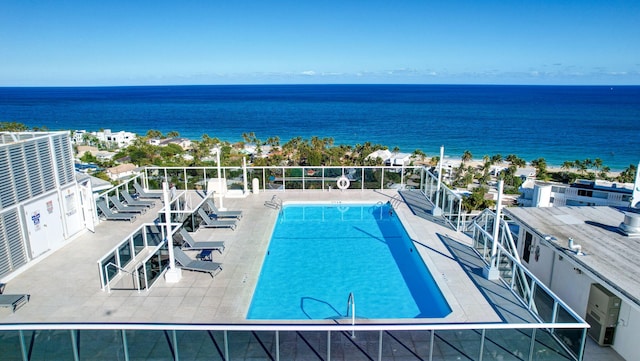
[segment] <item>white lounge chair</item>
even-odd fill
[[[174,247],[174,253],[175,259],[182,267],[180,268],[193,271],[206,272],[210,273],[213,278],[215,272],[222,270],[222,265],[219,263],[208,261],[203,261],[191,259],[183,250],[182,251],[178,246]]]

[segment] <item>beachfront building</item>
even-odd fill
[[[555,183],[536,181],[532,180],[523,184],[521,188],[521,195],[518,200],[518,204],[527,207],[595,206],[612,206],[625,207],[629,205],[633,195],[634,183],[626,183],[614,182],[603,180],[589,180],[579,179],[570,185],[559,183]]]
[[[26,267],[34,261],[40,259],[66,244],[75,236],[85,230],[85,216],[82,206],[83,202],[93,203],[91,191],[78,185],[76,180],[69,132],[35,132],[33,133],[0,133],[0,279],[8,277]]]
[[[386,187],[388,176],[397,178],[396,167],[236,167],[154,167],[144,169],[142,174],[98,195],[105,200],[128,192],[155,199],[163,193],[165,202],[152,202],[131,221],[113,220],[85,226],[94,232],[84,232],[67,245],[17,274],[0,278],[5,294],[30,294],[30,301],[14,312],[0,307],[0,355],[2,359],[133,359],[298,360],[392,360],[465,359],[474,360],[623,360],[609,350],[587,341],[587,324],[511,255],[487,232],[489,223],[475,224],[473,238],[461,224],[461,198],[440,183],[425,167],[408,167],[412,172],[401,172],[400,185],[418,174],[416,190],[397,191]],[[250,316],[259,282],[263,282],[261,268],[280,253],[272,249],[274,228],[289,219],[297,235],[307,236],[317,250],[296,246],[288,251],[308,257],[311,271],[325,269],[342,281],[354,260],[349,246],[329,251],[324,240],[344,238],[346,229],[356,230],[351,242],[370,241],[374,266],[363,267],[365,278],[357,281],[335,302],[327,302],[324,293],[296,300],[292,307],[304,317],[289,319]],[[382,291],[396,296],[401,286],[407,294],[391,304],[381,303],[382,311],[409,310],[409,316],[366,317],[369,302],[380,299]],[[502,252],[498,279],[487,279],[479,271],[488,263],[478,252],[493,245]],[[254,185],[253,192],[203,192],[201,185],[214,180],[219,184]],[[418,267],[402,271],[399,287],[389,287],[381,264]],[[425,294],[443,297],[442,314],[433,314],[434,306],[419,301]],[[220,244],[223,239],[223,250],[206,253],[192,245],[205,242]],[[372,215],[384,223],[343,227],[348,221],[359,222]],[[298,275],[296,270],[271,280],[286,286]],[[241,211],[241,217],[222,220],[224,209]],[[373,292],[369,297],[354,291],[362,281]],[[282,301],[278,294],[265,309],[279,309]],[[432,216],[434,203],[441,209],[442,216]],[[386,262],[375,261],[384,251],[390,259]],[[306,224],[307,219],[319,222],[317,228]],[[321,311],[333,317],[311,317]],[[285,228],[285,240],[294,235]],[[178,185],[169,193],[168,182]],[[285,211],[289,207],[299,207],[293,213]],[[432,278],[430,288],[422,283]],[[305,282],[321,286],[326,282]]]
[[[135,133],[125,131],[113,132],[109,129],[105,129],[104,131],[92,132],[93,135],[100,141],[115,145],[119,148],[127,147],[132,144],[137,137]]]
[[[640,279],[636,276],[640,265],[640,213],[603,206],[581,207],[555,207],[525,208],[521,207],[507,208],[505,213],[515,225],[518,253],[524,265],[549,288],[590,323],[589,336],[600,345],[611,347],[627,360],[637,359],[640,352],[637,337],[640,333]]]

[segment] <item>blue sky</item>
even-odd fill
[[[517,1],[425,1],[300,1],[179,1],[1,0],[0,5],[0,86],[202,84],[357,83],[489,84],[605,84],[609,85],[640,84],[640,1],[567,1],[563,0]]]

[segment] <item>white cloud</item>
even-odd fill
[[[316,75],[316,72],[312,70],[307,70],[309,71],[304,71],[300,73],[303,75],[308,76],[312,76]]]

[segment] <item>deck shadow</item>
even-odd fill
[[[481,293],[490,304],[502,321],[506,323],[537,323],[536,319],[520,301],[502,282],[498,281],[487,280],[483,275],[484,262],[472,247],[463,244],[452,239],[445,235],[438,234],[438,236],[449,251],[462,267],[465,272]]]

